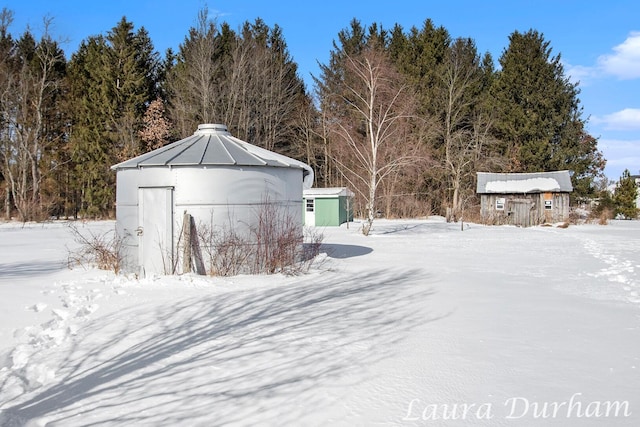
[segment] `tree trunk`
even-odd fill
[[[5,218],[7,221],[11,219],[10,212],[11,214],[11,208],[10,203],[11,201],[9,184],[7,183],[6,182],[5,199]]]
[[[375,171],[372,171],[370,178],[369,195],[367,202],[367,220],[365,225],[363,228],[363,235],[368,236],[371,230],[373,222],[375,218],[375,206],[376,184],[376,176]]]
[[[452,209],[452,213],[454,222],[458,221],[460,210],[460,181],[459,176],[455,176],[453,186]]]

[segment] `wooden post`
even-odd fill
[[[191,215],[184,210],[182,235],[183,239],[183,245],[184,249],[183,254],[183,273],[191,273],[192,258],[191,229]]]
[[[199,243],[195,222],[193,217],[190,217],[191,225],[190,229],[191,231],[191,251],[192,257],[194,261],[195,267],[195,272],[199,275],[206,275],[206,271]]]
[[[349,229],[349,224],[351,217],[351,212],[350,199],[348,191],[347,190],[346,203],[346,217],[347,223],[346,228]]]

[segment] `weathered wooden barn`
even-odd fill
[[[569,171],[555,171],[535,173],[493,173],[477,172],[477,193],[480,197],[481,203],[481,216],[484,224],[508,224],[525,227],[542,224],[569,221],[569,197],[573,189],[571,182]]]

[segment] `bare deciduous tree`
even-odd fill
[[[168,79],[169,90],[171,94],[172,118],[176,126],[179,135],[184,136],[191,134],[198,124],[215,122],[216,117],[214,107],[219,99],[215,82],[215,77],[221,64],[215,61],[217,27],[215,21],[209,19],[206,7],[198,12],[197,26],[189,30],[189,35],[181,47],[179,60]]]
[[[459,39],[454,41],[445,58],[440,77],[442,85],[442,121],[440,126],[444,152],[442,159],[442,165],[449,188],[447,205],[451,208],[446,220],[456,219],[460,217],[464,202],[468,196],[463,185],[473,180],[468,178],[475,174],[476,167],[481,160],[489,141],[489,131],[491,124],[488,113],[483,112],[478,101],[482,75],[475,46],[470,39]]]
[[[18,56],[11,64],[11,58],[5,57],[1,64],[2,84],[2,108],[3,132],[0,153],[2,160],[0,171],[7,182],[8,191],[22,221],[33,219],[42,214],[42,209],[40,197],[43,174],[42,156],[48,146],[56,142],[46,135],[44,118],[48,109],[52,108],[52,100],[58,87],[61,83],[61,76],[56,74],[56,70],[64,61],[63,52],[49,34],[48,29],[51,23],[51,18],[44,18],[44,34],[37,44],[29,32],[25,33],[21,40],[22,51],[18,50]],[[2,20],[11,19],[3,13]]]
[[[332,130],[340,141],[342,150],[334,152],[334,159],[339,165],[342,173],[356,191],[362,194],[365,201],[366,220],[362,230],[365,235],[369,234],[377,212],[377,195],[379,184],[399,170],[417,160],[416,144],[406,139],[410,133],[405,131],[410,124],[414,107],[413,97],[400,74],[396,72],[383,53],[375,50],[367,50],[359,56],[345,56],[345,84],[343,93],[337,95],[347,109],[330,118]]]
[[[286,49],[280,28],[276,26],[271,30],[259,19],[253,24],[245,23],[235,43],[228,66],[230,70],[227,79],[220,82],[220,92],[226,94],[228,108],[220,112],[222,116],[227,117],[227,123],[234,128],[236,136],[271,150],[284,143],[289,144],[295,133],[295,125],[301,105],[301,96],[303,92],[303,84],[296,74],[296,65],[291,59]]]

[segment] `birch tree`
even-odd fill
[[[410,91],[400,75],[393,68],[382,51],[366,50],[362,55],[345,57],[345,77],[344,91],[337,95],[347,110],[331,118],[333,132],[343,149],[335,154],[335,160],[339,166],[343,175],[356,191],[360,192],[364,198],[366,217],[362,233],[368,236],[377,213],[377,196],[379,185],[393,173],[417,160],[415,149],[416,145],[405,139],[407,135],[403,132],[410,123],[414,105]]]

